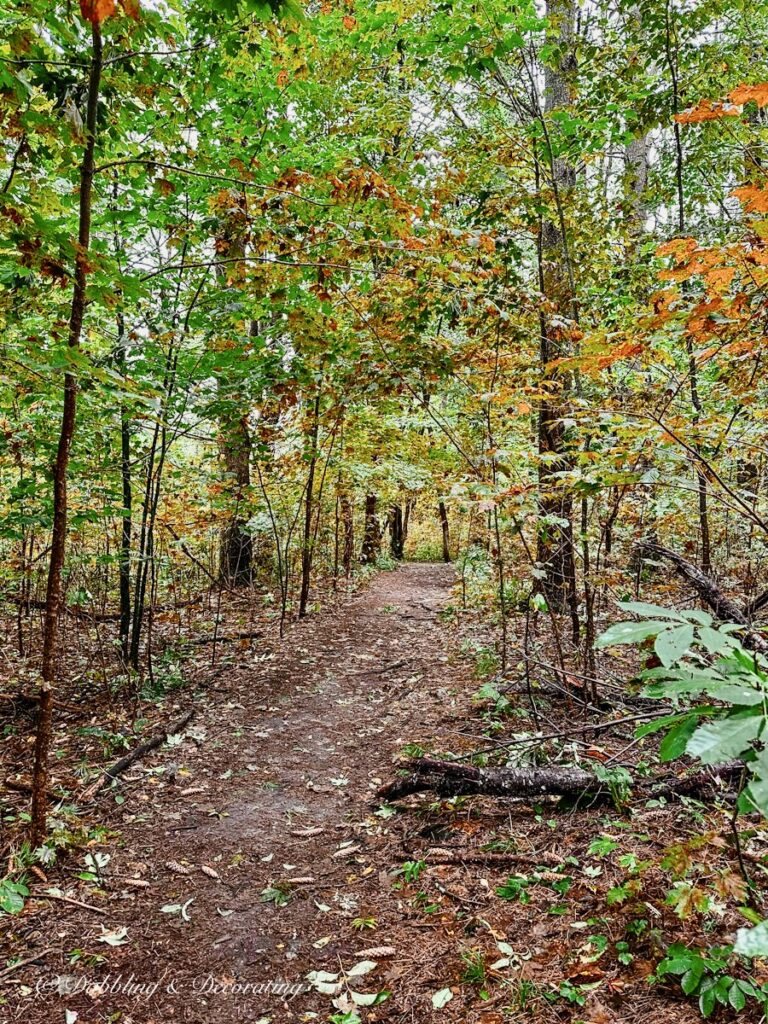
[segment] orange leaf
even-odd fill
[[[754,102],[760,107],[768,106],[768,82],[751,85],[743,83],[740,85],[729,94],[729,99],[732,103],[742,105],[750,102]]]
[[[703,276],[708,287],[714,291],[719,292],[727,290],[731,283],[736,273],[735,268],[731,267],[718,267],[707,271]]]
[[[99,24],[108,17],[112,16],[115,11],[115,0],[80,0],[80,8],[83,18],[95,25]]]
[[[732,194],[741,200],[747,212],[768,213],[768,189],[763,189],[756,186],[744,186],[734,190]]]
[[[739,107],[732,103],[722,103],[704,99],[695,106],[675,115],[675,120],[680,123],[693,123],[716,120],[727,116],[738,116],[741,112]]]
[[[279,73],[276,80],[277,86],[281,89],[285,88],[289,80],[288,72],[283,68]]]
[[[343,19],[343,25],[348,31],[352,31],[356,26],[357,22],[356,18],[350,15],[346,15]]]
[[[683,256],[690,255],[698,246],[696,239],[689,237],[683,238],[675,238],[658,246],[656,252],[657,256],[665,256],[670,255],[681,261]]]

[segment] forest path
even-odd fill
[[[376,960],[379,966],[356,985],[360,990],[397,989],[396,978],[422,959],[421,981],[432,985],[427,959],[419,955],[423,932],[405,933],[391,872],[405,857],[382,818],[375,816],[375,792],[403,745],[446,725],[456,684],[447,628],[437,616],[449,598],[454,576],[450,565],[412,564],[381,574],[354,597],[291,628],[270,657],[256,646],[244,649],[236,668],[219,680],[227,695],[217,701],[207,692],[186,740],[146,761],[124,804],[116,808],[114,825],[122,837],[105,875],[142,879],[143,889],[114,877],[107,884],[113,895],[105,918],[57,907],[61,953],[74,947],[105,954],[108,962],[99,966],[68,968],[66,956],[46,967],[92,980],[123,978],[117,991],[96,996],[81,993],[61,999],[61,1010],[78,1011],[81,1022],[106,1021],[119,1010],[135,1023],[325,1020],[334,1012],[330,996],[306,991],[287,1000],[281,992],[237,991],[232,984],[301,986],[310,970],[338,971],[362,959]],[[395,994],[377,1011],[379,1020],[417,1020]],[[97,945],[102,924],[110,930],[128,928],[126,945]],[[47,1019],[48,1005],[24,1003],[24,1020]],[[154,993],[124,991],[131,975],[137,984],[159,983]],[[264,898],[270,888],[286,892],[289,901],[282,907]],[[366,948],[392,946],[391,954],[364,956]],[[165,908],[189,902],[185,919]],[[356,919],[375,918],[375,930],[354,925]],[[151,765],[166,767],[163,773],[146,775]],[[425,1016],[433,1009],[425,996]]]

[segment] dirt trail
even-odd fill
[[[80,1022],[116,1020],[127,1023],[327,1020],[333,1011],[330,996],[311,991],[286,999],[282,993],[236,990],[240,985],[302,984],[309,970],[338,971],[368,957],[379,965],[355,986],[366,993],[388,988],[394,995],[377,1010],[376,1020],[419,1020],[433,1016],[429,992],[440,988],[419,948],[422,933],[416,922],[404,949],[403,920],[391,871],[406,856],[383,818],[375,816],[374,791],[404,744],[446,727],[458,685],[449,629],[437,619],[454,579],[450,566],[410,565],[378,576],[369,587],[350,600],[295,627],[266,661],[256,646],[242,650],[244,662],[220,681],[224,694],[201,697],[194,726],[182,744],[157,753],[140,768],[113,820],[121,838],[104,873],[112,896],[103,916],[60,904],[44,916],[46,931],[28,945],[55,947],[41,966],[22,975],[28,986],[64,972],[92,983],[106,979],[115,992],[11,997],[11,1019],[65,1021],[65,1010],[78,1013]],[[398,977],[417,970],[425,986],[420,1012],[398,994]],[[107,956],[104,964],[68,963],[73,948]],[[127,943],[113,947],[98,940],[103,927],[111,932],[126,928]],[[392,945],[396,953],[363,957],[363,950]],[[160,983],[154,993],[129,989],[134,984]],[[189,902],[184,914],[160,909]],[[162,773],[146,775],[150,766],[165,767]],[[263,901],[270,887],[277,903]],[[375,917],[375,930],[361,923]]]

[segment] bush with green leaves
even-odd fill
[[[682,990],[686,995],[697,996],[700,1010],[704,1017],[710,1017],[719,1005],[738,1012],[744,1009],[748,1002],[757,1002],[763,1013],[768,1006],[768,984],[760,985],[752,980],[733,977],[729,972],[729,966],[732,960],[732,947],[715,947],[702,951],[688,948],[681,944],[675,944],[667,949],[667,955],[656,968],[654,980],[661,980],[670,975],[679,977]]]
[[[659,749],[660,760],[669,761],[686,754],[708,766],[736,761],[744,765],[743,786],[738,798],[738,811],[768,813],[768,658],[744,646],[737,635],[745,628],[735,623],[718,623],[706,612],[691,609],[680,611],[640,602],[621,602],[620,609],[638,616],[639,620],[615,623],[598,638],[597,645],[604,648],[625,644],[641,644],[653,639],[653,650],[662,665],[642,671],[641,676],[646,684],[642,695],[677,705],[674,713],[661,716],[637,728],[638,737],[664,732]],[[764,921],[751,929],[739,929],[735,951],[747,956],[768,956],[768,921]]]

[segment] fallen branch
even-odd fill
[[[512,799],[540,798],[544,796],[558,796],[579,799],[614,799],[615,787],[598,779],[594,774],[577,766],[567,766],[548,768],[483,768],[452,761],[440,761],[429,758],[419,758],[407,762],[408,773],[381,787],[376,795],[386,800],[396,800],[415,793],[431,791],[442,797],[481,795]],[[631,786],[648,798],[700,795],[707,792],[724,792],[720,783],[738,780],[743,765],[731,764],[713,770],[714,774],[705,771],[681,778],[635,780]]]
[[[0,971],[0,978],[3,978],[30,964],[36,963],[52,952],[56,952],[55,948],[51,947],[43,950],[25,959],[16,962]]]
[[[106,909],[89,904],[71,897],[68,897],[62,894],[46,892],[40,893],[31,892],[30,896],[34,899],[41,899],[54,900],[85,909],[101,915],[106,915]]]
[[[488,866],[520,863],[521,864],[544,865],[551,867],[561,866],[565,858],[549,851],[541,851],[537,853],[524,853],[509,851],[490,851],[459,849],[431,848],[425,853],[418,856],[412,855],[411,859],[423,859],[431,864],[484,864]]]
[[[207,635],[186,640],[185,642],[194,645],[206,645],[204,644],[235,642],[243,640],[259,639],[263,637],[263,631],[243,631],[234,634],[222,635]]]
[[[231,590],[222,581],[212,574],[208,568],[194,555],[184,541],[173,527],[163,520],[162,524],[172,537],[179,545],[181,550],[211,581],[216,586],[223,586],[224,589]]]
[[[83,793],[83,800],[90,800],[103,788],[111,784],[115,778],[148,753],[165,743],[170,735],[176,734],[182,731],[190,721],[195,713],[194,709],[189,711],[165,728],[157,731],[127,754],[105,770],[102,776]]]
[[[675,552],[658,544],[645,541],[639,544],[640,551],[659,557],[671,562],[677,572],[695,591],[699,597],[714,613],[722,621],[734,622],[746,627],[748,631],[743,640],[745,646],[763,653],[768,653],[768,642],[761,636],[752,630],[750,615],[759,606],[760,599],[742,609],[737,603],[722,592],[713,579],[696,566]]]

